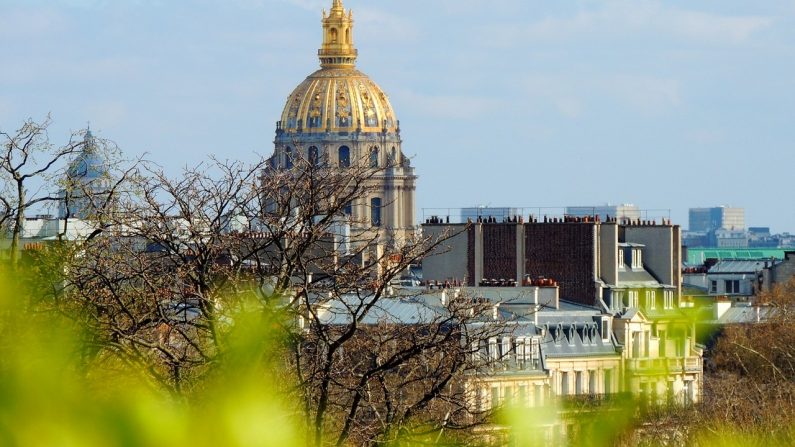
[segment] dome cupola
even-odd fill
[[[332,67],[353,67],[355,63],[358,53],[353,44],[353,25],[352,10],[346,13],[341,0],[335,0],[330,12],[323,11],[323,42],[322,47],[318,52],[321,63],[321,67],[327,68]]]

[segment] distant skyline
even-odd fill
[[[674,222],[687,228],[687,208],[728,205],[745,208],[747,226],[770,226],[774,232],[795,231],[795,200],[791,184],[795,162],[795,0],[751,2],[737,0],[679,1],[618,0],[553,2],[518,0],[438,0],[426,3],[414,0],[344,1],[353,10],[360,68],[387,92],[401,122],[404,149],[420,176],[417,195],[418,208],[454,208],[484,205],[504,207],[556,207],[632,203],[643,209],[670,209]],[[49,134],[54,142],[65,142],[70,131],[84,128],[88,120],[97,135],[114,140],[129,157],[145,152],[173,173],[210,155],[251,161],[271,154],[275,126],[289,92],[318,67],[321,9],[330,7],[332,0],[209,0],[187,1],[143,0],[1,0],[0,50],[5,57],[0,75],[0,129],[15,130],[27,116],[40,120],[50,111],[55,122]]]

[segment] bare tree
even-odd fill
[[[23,227],[26,212],[33,207],[58,201],[60,196],[46,191],[46,187],[52,185],[52,180],[61,167],[61,161],[80,150],[84,142],[76,140],[75,133],[65,145],[57,147],[50,143],[47,131],[51,121],[49,116],[40,123],[28,118],[18,130],[11,133],[0,130],[0,136],[4,139],[0,156],[0,171],[3,187],[0,193],[0,226],[11,233],[10,261],[12,265],[17,265],[20,238]],[[34,192],[28,190],[32,183],[38,183]]]
[[[273,373],[301,405],[295,409],[304,416],[313,444],[376,444],[467,427],[483,419],[468,406],[465,382],[483,363],[472,355],[481,341],[497,330],[496,325],[474,326],[468,324],[482,319],[491,306],[479,301],[464,299],[422,304],[410,295],[394,296],[392,283],[443,241],[417,237],[399,241],[345,214],[348,204],[374,191],[384,168],[358,162],[347,168],[330,168],[315,160],[294,159],[293,168],[275,171],[267,161],[250,164],[213,158],[172,176],[152,163],[141,162],[121,172],[124,181],[114,183],[112,206],[97,207],[91,216],[98,228],[87,240],[64,248],[63,287],[54,290],[61,308],[92,329],[87,361],[127,365],[145,371],[152,384],[179,398],[190,398],[226,359],[230,335],[242,310],[256,308],[264,323],[278,328],[279,337],[269,351],[281,367]],[[380,319],[384,306],[398,302],[407,303],[426,317],[415,322]],[[328,308],[345,302],[333,321],[328,321]],[[90,187],[80,194],[92,195]]]
[[[483,324],[492,312],[492,305],[451,291],[421,297],[404,291],[396,296],[389,296],[389,288],[376,288],[345,293],[332,300],[318,299],[307,311],[307,323],[300,342],[294,345],[293,369],[299,376],[299,393],[304,402],[306,425],[315,429],[314,445],[335,444],[380,445],[410,442],[440,436],[444,430],[452,431],[468,429],[485,422],[488,414],[473,406],[473,398],[466,384],[488,368],[493,360],[481,354],[480,347],[490,339],[507,331],[503,324],[494,322]]]

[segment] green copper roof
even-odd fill
[[[687,252],[688,254],[687,261],[688,265],[701,265],[706,259],[713,258],[721,260],[724,259],[765,259],[774,258],[780,260],[784,259],[784,255],[785,251],[793,251],[794,249],[778,249],[756,248],[739,249],[723,248],[688,248]]]

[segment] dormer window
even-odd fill
[[[609,321],[607,317],[602,317],[601,322],[601,336],[603,341],[605,342],[609,342],[610,338],[610,332]]]
[[[632,269],[642,269],[643,266],[642,261],[642,252],[640,248],[632,248],[632,254],[631,265]]]
[[[621,268],[625,267],[625,262],[624,249],[619,247],[618,252],[618,267]]]

